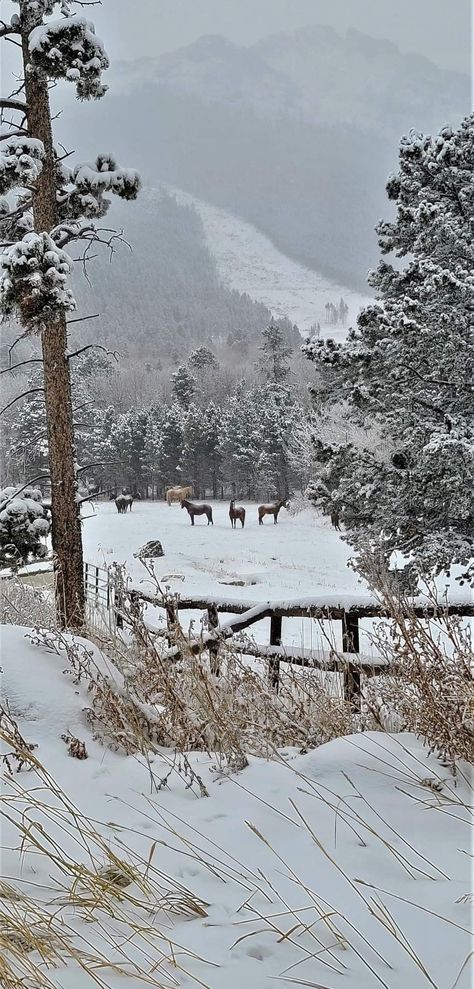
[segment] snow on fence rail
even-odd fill
[[[230,638],[238,651],[267,661],[270,685],[277,691],[279,687],[281,662],[342,674],[344,697],[359,711],[361,703],[361,677],[378,675],[387,671],[388,663],[382,658],[365,656],[360,653],[360,634],[359,621],[364,618],[391,618],[373,594],[317,596],[293,600],[254,602],[211,596],[179,596],[168,597],[149,594],[132,587],[126,590],[122,575],[117,571],[107,571],[87,564],[86,592],[88,600],[98,602],[103,594],[103,575],[107,575],[106,606],[119,630],[138,614],[142,605],[149,605],[166,611],[169,647],[164,657],[172,661],[179,658],[180,651],[173,634],[179,622],[179,610],[207,612],[209,632],[189,641],[187,648],[196,655],[207,649],[209,653],[211,670],[219,675],[219,647]],[[282,619],[294,617],[309,618],[325,621],[340,621],[342,628],[342,651],[329,650],[315,656],[313,652],[302,647],[285,646],[282,642]],[[429,620],[446,614],[474,618],[474,603],[469,595],[458,591],[457,599],[445,599],[438,605],[421,597],[412,599],[409,609],[416,615]],[[269,645],[239,640],[238,635],[265,618],[270,618]],[[231,614],[236,617],[219,624],[219,613]]]

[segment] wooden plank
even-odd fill
[[[207,611],[209,606],[214,606],[218,613],[226,613],[238,615],[261,609],[261,618],[273,615],[283,617],[305,617],[323,620],[343,620],[344,616],[351,615],[361,618],[391,617],[387,611],[368,595],[365,601],[362,596],[353,604],[342,602],[335,597],[334,601],[318,599],[305,599],[301,602],[290,600],[285,602],[257,601],[248,601],[202,596],[183,596],[178,599],[176,606],[178,610],[194,610]],[[474,602],[454,600],[439,605],[415,603],[409,610],[418,617],[426,618],[441,617],[445,614],[456,615],[463,617],[474,617]],[[139,591],[141,599],[155,606],[165,608],[166,604],[165,599]]]

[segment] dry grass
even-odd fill
[[[201,918],[206,917],[206,904],[187,888],[162,872],[154,863],[155,841],[147,856],[139,854],[127,840],[127,828],[120,827],[120,841],[112,842],[106,825],[85,817],[44,768],[31,745],[24,739],[8,711],[0,708],[0,739],[10,752],[10,766],[5,765],[1,814],[10,839],[15,836],[19,857],[41,863],[48,877],[45,885],[39,880],[5,880],[0,886],[0,984],[11,989],[53,986],[47,971],[72,963],[80,967],[84,986],[115,987],[117,977],[127,975],[146,985],[166,988],[179,985],[178,972],[186,970],[186,950],[170,937],[170,917]]]
[[[465,619],[448,614],[445,604],[434,586],[426,585],[423,591],[427,606],[435,609],[437,617],[429,621],[415,614],[408,598],[400,598],[382,570],[371,570],[372,582],[392,620],[377,623],[373,636],[374,645],[384,658],[390,661],[395,674],[380,678],[370,683],[366,692],[366,700],[376,720],[384,727],[387,714],[393,719],[393,713],[397,714],[399,729],[414,732],[454,770],[458,759],[462,759],[472,764],[474,760],[474,656],[472,638],[472,622],[467,623]]]

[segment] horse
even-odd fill
[[[259,525],[263,525],[263,518],[267,515],[273,515],[274,519],[274,524],[277,524],[278,519],[278,515],[282,507],[288,509],[288,503],[287,499],[282,499],[272,504],[266,504],[258,506],[258,515]]]
[[[197,505],[184,498],[181,500],[181,509],[185,508],[187,510],[191,520],[191,523],[194,527],[194,519],[195,515],[207,515],[208,525],[213,524],[212,507],[207,504],[203,504]]]
[[[335,510],[331,511],[330,515],[332,527],[338,531],[340,531],[340,519],[339,512],[336,508]]]
[[[129,494],[121,493],[115,500],[116,507],[119,514],[125,514],[128,508],[131,512],[133,501],[133,497]]]
[[[180,486],[176,487],[167,489],[166,494],[166,500],[169,507],[174,502],[179,502],[181,503],[183,499],[192,496],[193,490],[192,486]]]
[[[246,510],[242,507],[235,507],[235,501],[233,498],[230,502],[229,511],[229,515],[231,523],[232,528],[236,528],[236,521],[240,519],[242,528],[244,528],[245,522]]]

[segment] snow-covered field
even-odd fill
[[[3,787],[1,919],[0,940],[19,952],[17,965],[38,965],[35,984],[60,989],[167,987],[207,987],[211,989],[271,989],[277,985],[353,989],[466,989],[471,984],[469,878],[472,793],[466,776],[454,783],[447,770],[410,735],[363,734],[336,740],[304,755],[284,750],[279,763],[253,759],[244,771],[222,775],[213,757],[194,752],[186,765],[161,748],[146,762],[140,757],[126,757],[100,746],[92,736],[83,709],[91,704],[84,681],[68,675],[67,657],[30,643],[26,629],[2,628],[4,693],[25,740],[38,746],[32,754],[49,772],[49,786],[41,769],[25,768],[9,777],[7,766]],[[112,885],[100,908],[86,885],[112,855],[120,877],[125,866],[137,877],[125,891]],[[72,945],[77,957],[47,970],[48,983],[38,979],[45,962],[25,943],[25,930],[51,950],[60,943]],[[88,759],[71,759],[61,735],[68,731],[86,743]],[[204,903],[200,915],[184,916],[183,900]],[[160,902],[172,891],[177,908],[173,918]],[[199,775],[208,795],[201,796],[196,782],[190,782],[189,765]],[[121,976],[104,966],[104,958],[121,967]]]
[[[232,288],[247,293],[252,298],[265,304],[276,317],[287,317],[300,328],[303,333],[307,333],[312,325],[319,322],[321,326],[321,337],[344,338],[350,325],[354,325],[359,310],[371,301],[370,297],[358,293],[329,279],[286,256],[262,233],[249,223],[224,210],[217,208],[174,187],[168,186],[168,190],[176,195],[179,201],[193,204],[201,216],[205,230],[209,248],[216,260],[219,273],[224,281]],[[325,303],[338,304],[342,295],[349,309],[346,327],[325,325]]]
[[[170,584],[186,593],[228,595],[234,598],[257,600],[315,595],[324,592],[352,592],[361,587],[357,577],[347,564],[351,551],[328,522],[309,509],[294,515],[282,508],[277,526],[268,516],[262,526],[258,525],[257,504],[243,503],[247,513],[245,527],[230,528],[228,502],[212,502],[214,526],[208,526],[205,517],[196,518],[194,527],[190,525],[189,515],[176,504],[169,506],[164,502],[135,501],[131,512],[119,516],[113,502],[94,502],[94,515],[85,520],[83,526],[84,554],[86,560],[99,564],[115,562],[125,563],[133,577],[146,577],[140,562],[132,555],[150,539],[160,539],[166,556],[156,561],[156,573],[162,578],[168,574]]]
[[[201,517],[192,528],[187,512],[175,504],[170,507],[163,502],[136,502],[131,513],[119,516],[113,503],[95,503],[95,515],[86,519],[83,526],[84,557],[88,562],[103,566],[114,562],[123,563],[136,584],[143,580],[143,590],[151,590],[148,574],[133,554],[149,540],[160,539],[166,556],[155,561],[155,572],[160,581],[181,595],[208,595],[235,600],[256,601],[291,599],[325,594],[337,596],[360,592],[363,586],[356,574],[347,565],[351,550],[328,522],[309,509],[292,516],[282,508],[277,526],[268,518],[259,527],[256,504],[244,503],[247,513],[245,528],[231,529],[227,502],[213,502],[214,526],[209,526]],[[305,619],[290,619],[285,622],[283,642],[317,646],[320,640],[315,623]],[[268,621],[252,627],[257,639],[268,641]],[[197,619],[197,613],[182,613],[183,621]]]

